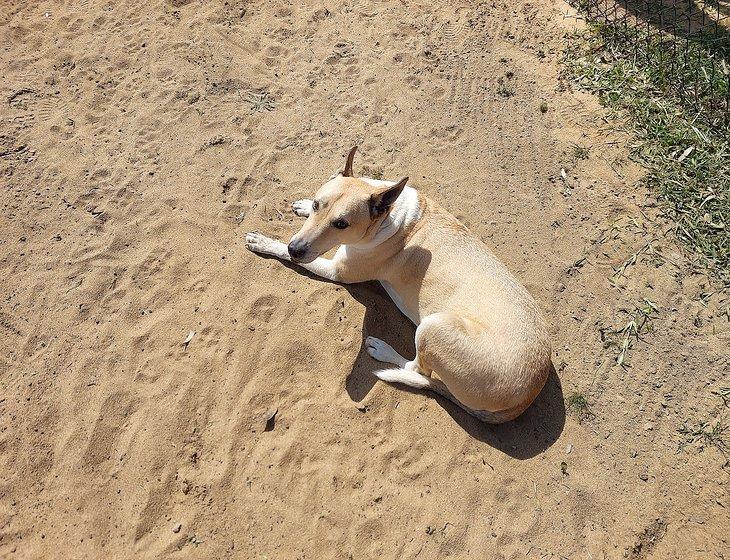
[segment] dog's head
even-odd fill
[[[338,245],[346,244],[353,245],[366,243],[374,237],[379,226],[388,215],[392,206],[406,185],[407,176],[396,183],[388,182],[376,187],[363,180],[353,177],[352,165],[356,150],[354,146],[349,153],[343,171],[335,175],[318,190],[313,199],[311,212],[300,231],[293,236],[288,246],[289,255],[295,262],[308,263]]]

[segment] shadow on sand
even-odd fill
[[[428,391],[419,391],[401,386],[393,389],[411,393],[416,398],[434,398],[460,427],[474,438],[491,446],[514,458],[529,459],[545,451],[558,439],[564,427],[566,414],[564,398],[560,381],[552,366],[548,381],[540,394],[530,407],[519,417],[513,421],[497,425],[486,424],[476,419],[446,399]],[[358,402],[365,398],[376,383],[380,382],[372,373],[383,366],[370,357],[365,348],[364,341],[367,336],[374,336],[387,342],[406,358],[415,356],[415,327],[398,309],[378,282],[369,282],[342,286],[366,308],[363,324],[363,334],[361,347],[352,369],[346,380],[346,390],[353,401]],[[308,272],[289,262],[280,261],[283,265],[299,274],[303,274],[320,281],[329,282]]]

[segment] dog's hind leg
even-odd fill
[[[511,392],[502,380],[500,365],[496,358],[497,350],[490,336],[480,324],[452,313],[437,313],[425,317],[418,326],[416,333],[417,356],[413,361],[407,362],[386,344],[376,345],[375,357],[394,364],[400,368],[377,371],[375,375],[382,380],[393,383],[399,383],[415,388],[431,390],[447,398],[480,420],[491,423],[499,423],[513,419],[527,407],[542,387],[544,380],[540,380],[535,393],[521,402],[510,402],[505,398]],[[430,377],[435,372],[439,378]],[[507,406],[499,406],[506,401]],[[478,382],[475,373],[479,374]]]
[[[376,360],[381,362],[393,364],[404,369],[409,362],[388,344],[380,339],[373,337],[367,337],[365,343],[368,354]]]

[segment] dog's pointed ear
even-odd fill
[[[354,157],[358,146],[354,146],[350,151],[347,157],[343,173],[341,174],[345,177],[354,177],[353,170],[353,163]]]
[[[387,212],[403,190],[408,180],[408,177],[404,177],[392,186],[382,188],[378,191],[372,194],[370,198],[370,215],[374,218],[381,216]]]

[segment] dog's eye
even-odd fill
[[[338,229],[344,229],[348,227],[350,225],[344,220],[340,219],[333,222],[332,223],[333,227],[337,228]]]
[[[316,212],[319,209],[319,205],[318,201],[314,200],[312,203],[312,210]]]

